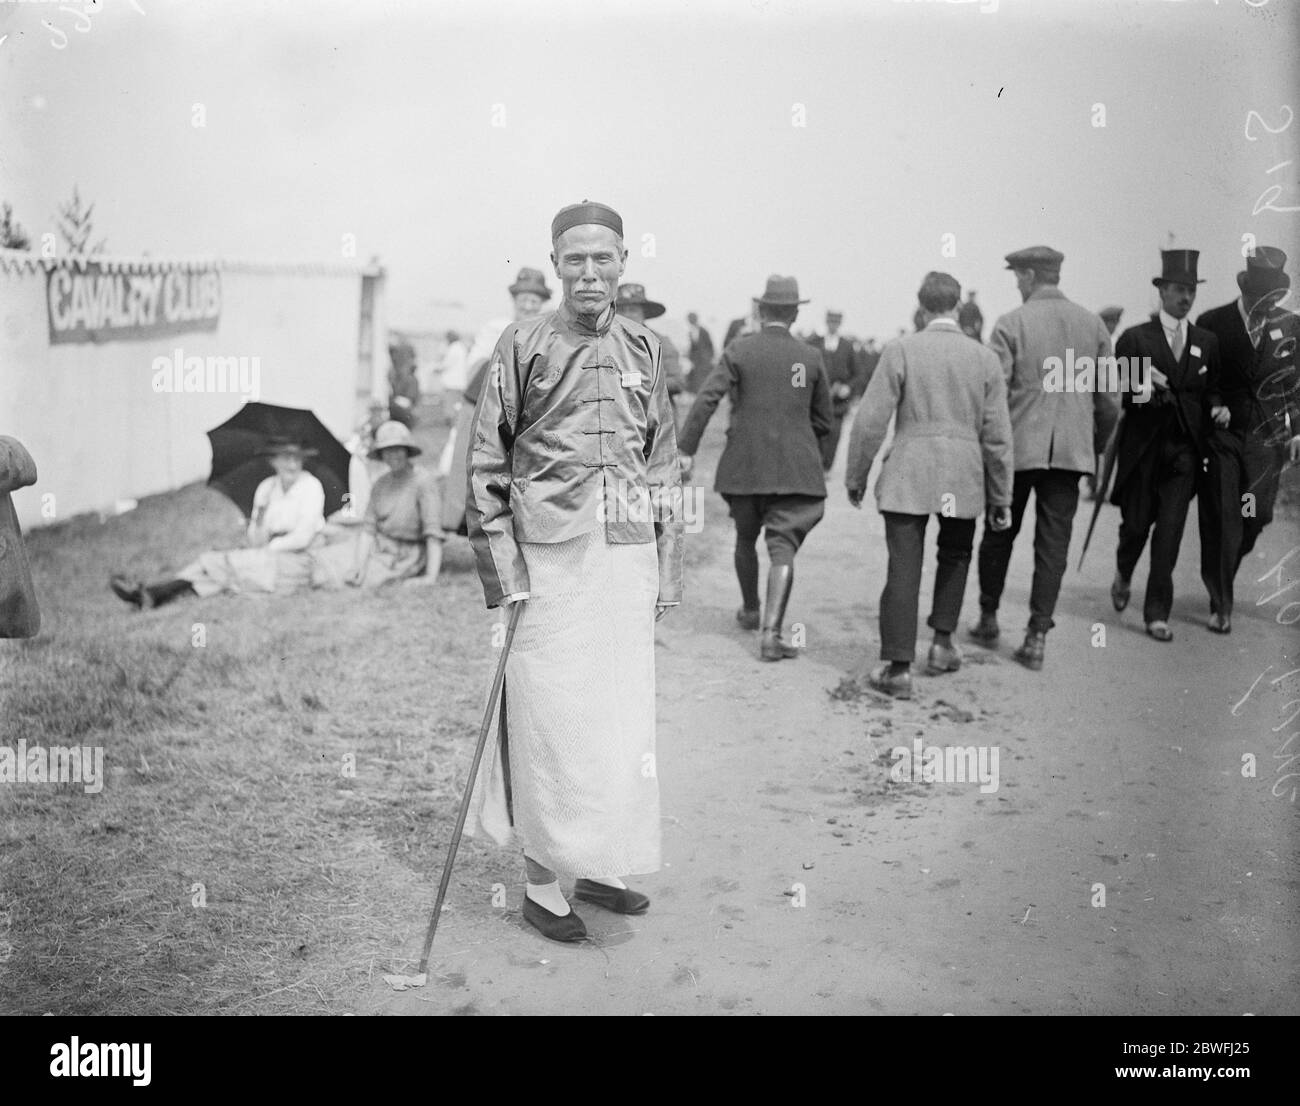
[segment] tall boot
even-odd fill
[[[747,547],[738,541],[734,553],[734,565],[742,596],[742,607],[737,613],[737,620],[745,630],[757,630],[760,625],[760,604],[758,590],[759,562],[756,548],[752,545]]]
[[[762,632],[760,648],[760,660],[773,661],[796,657],[799,650],[781,640],[781,631],[793,582],[793,564],[774,564],[769,567],[766,602],[762,616]]]
[[[162,606],[187,593],[194,594],[193,586],[188,580],[176,579],[149,586],[143,588],[144,605],[154,607]]]

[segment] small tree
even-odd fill
[[[105,239],[101,239],[91,247],[89,242],[93,232],[93,202],[83,208],[78,189],[75,185],[71,200],[59,206],[57,226],[70,254],[92,256],[103,253],[105,246]]]
[[[11,205],[6,201],[0,209],[0,248],[6,248],[20,250],[26,250],[30,248],[30,238],[20,224],[13,220]]]

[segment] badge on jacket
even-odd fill
[[[642,374],[637,370],[621,370],[621,386],[625,388],[636,388],[641,386],[642,380]]]

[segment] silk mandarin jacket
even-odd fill
[[[601,529],[610,544],[657,544],[659,604],[678,604],[682,598],[683,504],[674,424],[658,338],[644,326],[608,311],[595,326],[564,305],[553,313],[507,326],[497,343],[475,411],[469,453],[466,514],[468,530],[488,608],[499,605],[503,598],[527,593],[530,585],[519,543],[558,543]]]

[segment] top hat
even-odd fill
[[[1287,258],[1286,253],[1277,247],[1260,246],[1255,249],[1254,254],[1246,258],[1246,269],[1237,275],[1237,282],[1243,292],[1265,293],[1289,287],[1290,281],[1284,270]]]
[[[1161,250],[1162,268],[1161,276],[1152,278],[1152,283],[1157,287],[1164,283],[1176,283],[1194,286],[1205,281],[1197,277],[1198,250]]]
[[[633,283],[626,283],[619,285],[615,302],[616,308],[626,306],[639,306],[643,308],[645,319],[656,318],[664,314],[666,309],[662,304],[646,299],[644,285]]]
[[[405,448],[410,456],[417,456],[423,451],[412,442],[409,428],[400,422],[391,420],[383,423],[377,430],[369,454],[370,458],[378,458],[386,448],[400,447]]]
[[[269,438],[258,451],[260,456],[293,455],[301,459],[318,456],[318,450],[304,446],[301,441],[288,437],[274,436]]]
[[[794,306],[810,302],[810,299],[800,299],[797,281],[793,276],[782,276],[773,274],[767,278],[766,287],[763,295],[755,299],[755,303],[771,306]]]
[[[509,295],[514,296],[527,291],[538,295],[544,300],[550,299],[552,295],[551,289],[547,286],[544,275],[541,271],[526,267],[520,269],[516,280],[508,289]]]

